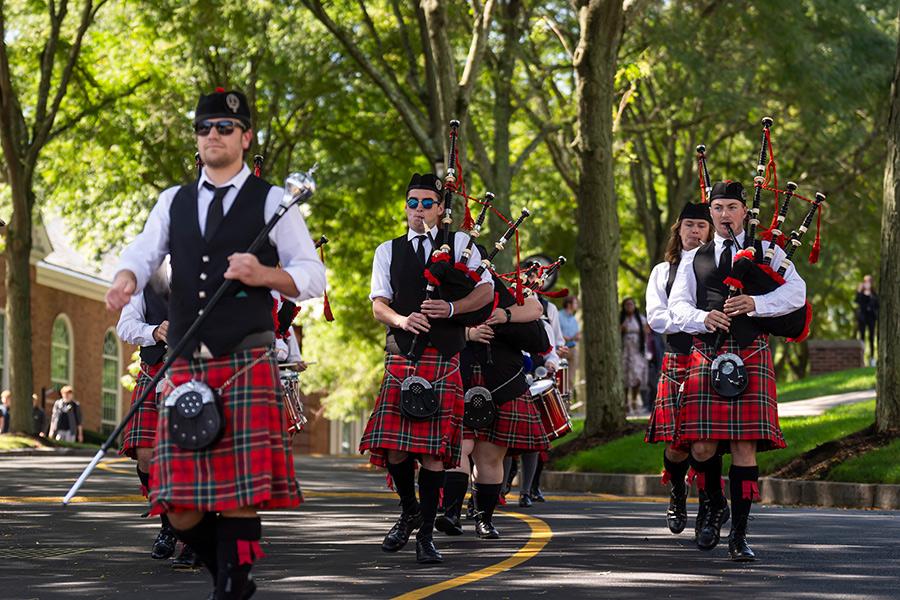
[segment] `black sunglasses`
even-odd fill
[[[197,135],[203,137],[208,136],[214,126],[219,135],[224,136],[230,135],[234,130],[238,126],[243,132],[246,128],[242,122],[237,120],[222,120],[215,122],[209,120],[205,120],[194,124],[194,130]]]
[[[430,198],[418,199],[420,198],[409,197],[407,200],[407,208],[414,209],[418,208],[420,201],[422,206],[426,210],[431,209],[436,202],[438,202],[437,200]]]

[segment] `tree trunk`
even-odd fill
[[[32,334],[30,302],[30,253],[32,245],[32,204],[28,184],[24,182],[22,172],[13,173],[14,167],[8,167],[7,172],[11,178],[10,183],[13,205],[13,212],[7,234],[6,269],[5,283],[7,292],[6,304],[7,328],[9,335],[9,366],[12,397],[11,416],[11,431],[31,433],[31,422],[33,383],[32,360]]]
[[[876,422],[879,431],[900,430],[900,339],[900,264],[897,259],[900,254],[900,213],[897,208],[900,197],[900,38],[898,38],[898,48],[891,93],[891,104],[887,130],[888,144],[885,170],[881,246],[880,291],[880,307],[878,327],[878,352]],[[900,23],[900,10],[898,10],[898,23]]]
[[[579,173],[577,197],[578,230],[576,259],[583,291],[584,347],[586,381],[586,435],[609,433],[621,429],[625,424],[624,398],[620,362],[620,336],[617,321],[617,279],[620,250],[618,221],[613,181],[614,161],[612,150],[612,115],[617,54],[624,25],[623,0],[580,0],[577,4],[580,29],[579,43],[574,55],[574,64],[578,78],[576,88],[578,111],[576,149]]]

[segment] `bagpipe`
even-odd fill
[[[788,182],[784,190],[778,188],[777,171],[770,131],[774,121],[767,116],[762,121],[763,128],[754,181],[754,194],[752,204],[748,211],[746,235],[742,249],[732,231],[731,236],[737,248],[741,248],[733,257],[732,274],[724,281],[729,287],[729,297],[742,293],[753,296],[768,294],[785,284],[784,276],[791,265],[794,254],[801,247],[804,234],[809,230],[813,217],[818,215],[816,238],[809,256],[810,265],[817,262],[821,246],[821,213],[826,195],[817,191],[813,200],[795,193],[798,187],[794,182]],[[789,342],[801,342],[808,336],[812,317],[812,304],[808,300],[803,307],[779,317],[752,317],[765,333],[785,338]],[[801,224],[786,237],[782,229],[793,198],[798,198],[810,204]],[[756,234],[760,221],[760,207],[763,190],[775,195],[775,211],[769,228],[761,233],[757,245]],[[701,182],[701,197],[705,203],[711,188],[704,146],[700,145],[697,149],[698,166]],[[777,248],[785,245],[785,238],[790,243],[777,271],[771,267]],[[721,331],[716,349],[725,341]],[[767,242],[768,247],[759,252]]]

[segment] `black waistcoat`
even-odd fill
[[[390,268],[390,278],[393,295],[390,305],[393,310],[403,316],[420,311],[421,305],[425,298],[426,281],[423,274],[424,270],[415,254],[412,243],[404,235],[392,241],[392,254]],[[444,358],[449,359],[460,352],[465,346],[465,327],[448,319],[430,319],[430,331],[421,335],[417,348],[425,348],[427,342],[436,349]],[[403,355],[409,353],[414,335],[402,329],[389,327],[386,343],[386,351],[392,354]],[[450,235],[450,254],[452,260],[455,256],[454,251],[455,232]],[[436,288],[432,299],[441,299],[440,288]]]
[[[228,265],[227,257],[236,252],[245,252],[265,225],[264,206],[271,184],[250,174],[210,242],[206,242],[199,228],[197,202],[197,183],[192,183],[181,187],[174,198],[170,210],[169,244],[172,270],[168,339],[170,346],[175,347],[223,281]],[[233,282],[181,355],[188,358],[203,342],[215,357],[228,354],[249,334],[274,331],[272,312],[273,303],[269,289]],[[273,267],[278,263],[277,249],[267,240],[255,254],[262,265]]]
[[[144,306],[144,321],[150,325],[159,325],[168,318],[168,297],[158,293],[148,284],[143,290]],[[154,345],[141,347],[139,352],[141,361],[149,365],[155,365],[163,361],[167,347],[166,342],[160,341]]]
[[[728,294],[728,287],[724,282],[730,271],[720,271],[715,260],[715,241],[710,241],[699,249],[694,258],[693,266],[697,284],[697,308],[706,311],[717,310],[721,311]],[[731,319],[730,335],[737,342],[740,347],[745,347],[752,343],[755,338],[763,334],[755,319],[746,315],[741,315]],[[705,342],[710,345],[714,343],[718,332],[698,336]],[[759,261],[763,255],[761,243],[757,239],[755,243],[756,251],[756,260]]]
[[[666,334],[666,351],[680,354],[690,354],[693,343],[693,335],[682,332]],[[678,261],[669,265],[669,271],[665,291],[668,299],[671,295],[671,289],[674,283],[678,267],[680,264],[680,257]]]

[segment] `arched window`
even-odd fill
[[[65,314],[61,314],[54,320],[51,336],[51,383],[58,390],[65,385],[72,385],[73,340],[72,329],[68,318]]]
[[[101,395],[102,417],[102,429],[105,433],[114,429],[120,418],[119,412],[121,404],[121,387],[119,383],[121,368],[120,344],[114,330],[110,329],[105,334],[103,346],[102,383]]]

